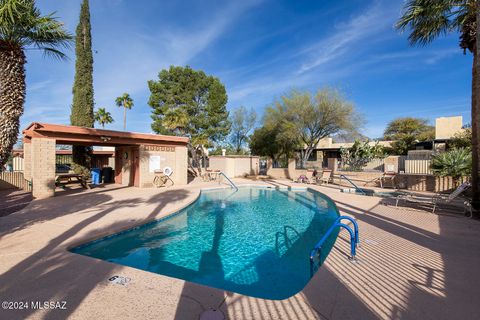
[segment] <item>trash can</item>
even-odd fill
[[[98,168],[94,168],[91,170],[91,174],[92,184],[96,185],[100,184],[101,172],[102,171]]]
[[[113,181],[113,168],[109,167],[104,167],[102,170],[102,181],[105,183],[112,183]]]

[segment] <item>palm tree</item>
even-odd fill
[[[5,164],[19,134],[19,118],[23,114],[26,91],[25,74],[25,49],[37,49],[48,55],[61,59],[66,59],[65,54],[58,48],[67,49],[70,45],[72,37],[64,28],[63,24],[51,15],[41,16],[40,11],[36,8],[33,0],[0,0],[0,129],[0,169]]]
[[[477,50],[477,28],[479,27],[476,22],[480,15],[480,1],[474,0],[408,0],[405,5],[403,15],[397,23],[397,28],[401,30],[410,29],[409,42],[413,45],[424,45],[428,44],[441,35],[445,35],[452,32],[457,32],[460,34],[459,45],[464,52],[468,51],[473,54],[471,115],[472,117],[472,189],[473,195],[472,204],[477,210],[480,209],[480,190],[479,169],[480,156],[479,139],[480,121],[478,113],[478,104],[477,99],[480,99],[480,62]]]
[[[133,100],[128,93],[125,93],[121,96],[117,97],[115,101],[117,106],[119,107],[123,107],[124,109],[124,131],[126,131],[126,111],[127,109],[131,109],[134,105]]]
[[[102,128],[104,128],[105,124],[109,124],[114,122],[114,120],[112,117],[110,112],[107,112],[105,108],[99,108],[94,114],[94,118],[98,123],[102,125]]]

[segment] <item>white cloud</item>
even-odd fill
[[[145,122],[148,128],[150,123],[149,110],[147,106],[148,92],[147,81],[155,78],[160,70],[171,65],[185,65],[206,49],[232,27],[245,12],[262,2],[262,0],[231,1],[207,11],[195,25],[185,30],[183,24],[154,23],[148,25],[148,31],[142,30],[142,24],[128,23],[118,20],[105,21],[105,12],[118,10],[112,7],[119,5],[121,1],[112,1],[105,3],[91,4],[92,18],[92,34],[94,54],[94,86],[96,107],[107,107],[117,120],[113,127],[121,128],[122,111],[114,105],[114,98],[124,92],[129,92],[135,99],[135,110],[128,112],[127,118],[134,122]],[[31,121],[55,121],[68,122],[72,97],[73,74],[75,59],[73,49],[69,54],[71,59],[50,72],[45,72],[45,62],[41,60],[32,52],[26,75],[34,75],[27,83],[27,96],[26,111],[22,119],[22,127]],[[78,19],[79,1],[71,1],[54,4],[48,3],[42,4],[42,12],[47,13],[55,8],[60,18],[73,33]]]
[[[389,61],[393,60],[406,61],[411,61],[412,58],[415,62],[422,61],[427,64],[434,64],[444,59],[456,54],[460,54],[460,49],[456,48],[428,49],[422,48],[420,49],[411,49],[406,51],[392,52],[387,53],[383,54],[374,55],[371,59],[368,60],[368,63],[377,63]]]
[[[379,34],[387,28],[391,28],[394,17],[397,13],[393,8],[389,2],[375,2],[369,9],[362,14],[355,16],[348,21],[338,24],[335,28],[335,33],[317,43],[302,50],[300,53],[309,55],[311,58],[300,66],[299,73],[307,72],[342,56],[348,54],[355,54],[358,50],[358,43],[376,34]]]

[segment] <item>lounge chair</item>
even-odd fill
[[[396,207],[398,207],[399,201],[402,200],[406,202],[428,205],[432,205],[432,213],[434,213],[436,209],[439,204],[448,204],[459,198],[461,194],[472,185],[468,182],[464,182],[453,192],[448,196],[437,194],[432,196],[422,195],[404,194],[396,196]],[[463,200],[464,213],[469,212],[472,216],[472,207],[469,201],[465,199],[461,199]]]
[[[381,188],[385,188],[384,187],[385,182],[390,182],[393,188],[395,189],[396,187],[395,181],[396,173],[394,172],[386,172],[379,178],[380,186]]]
[[[300,183],[313,184],[315,183],[316,179],[314,174],[315,172],[315,170],[306,170],[306,174],[301,174],[294,182]]]
[[[311,184],[316,184],[317,180],[317,176],[318,174],[317,170],[307,170],[306,175],[306,179],[307,177],[306,183]]]
[[[210,181],[210,176],[209,178],[208,170],[207,170],[204,168],[200,168],[200,176],[202,179],[202,181],[206,182]]]
[[[321,176],[317,178],[317,181],[328,184],[330,182],[332,178],[331,179],[332,174],[332,170],[326,169],[324,169]]]

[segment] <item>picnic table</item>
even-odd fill
[[[65,186],[69,184],[76,184],[80,183],[83,188],[88,189],[87,181],[85,179],[82,175],[73,173],[62,173],[57,175],[55,179],[55,186],[58,187],[65,189]]]

